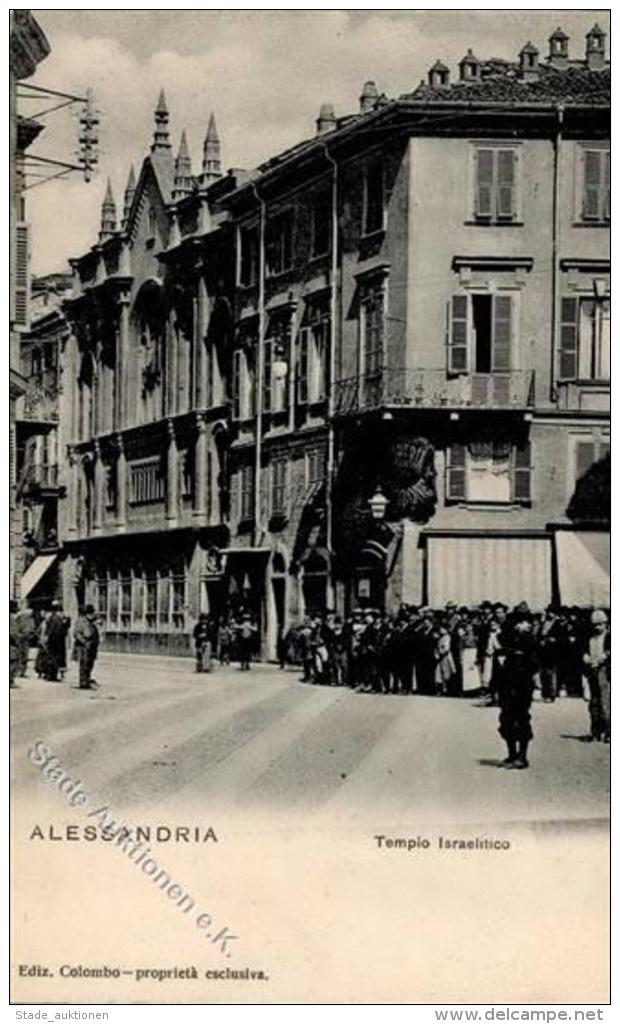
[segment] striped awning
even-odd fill
[[[429,536],[427,543],[427,583],[428,603],[435,608],[443,607],[448,601],[471,607],[486,601],[501,601],[511,607],[525,600],[533,610],[544,608],[552,599],[552,545],[550,536],[455,536]]]
[[[20,598],[26,598],[31,593],[57,558],[57,554],[39,555],[34,560],[23,575],[20,582]]]
[[[563,605],[598,606],[608,607],[610,603],[610,534],[606,531],[587,531],[557,530],[555,538],[560,598]]]

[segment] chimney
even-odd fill
[[[221,151],[220,140],[216,125],[214,114],[211,112],[209,120],[207,132],[204,142],[201,180],[203,184],[207,185],[221,177]]]
[[[103,242],[114,235],[116,231],[116,208],[112,192],[110,177],[107,181],[106,191],[101,209],[101,219],[99,235],[99,243]]]
[[[193,182],[190,158],[185,131],[183,130],[177,157],[175,161],[174,174],[174,183],[172,193],[173,202],[191,193],[193,189]]]
[[[449,86],[450,71],[448,67],[439,60],[437,60],[433,66],[429,69],[428,76],[428,83],[430,87],[434,89]]]
[[[320,108],[319,115],[316,121],[316,135],[324,134],[333,130],[337,127],[337,123],[334,111],[333,105],[329,103],[323,103]]]
[[[566,66],[568,62],[568,45],[569,37],[559,26],[549,38],[549,56],[548,61],[552,66],[561,68]]]
[[[370,112],[374,109],[379,96],[378,90],[374,80],[365,82],[359,99],[360,109],[360,113],[364,114]]]
[[[519,54],[519,59],[520,77],[525,83],[538,80],[539,58],[539,52],[535,46],[529,40],[523,47]]]
[[[155,118],[155,128],[151,148],[151,152],[161,151],[162,150],[166,151],[170,150],[171,146],[168,126],[169,116],[163,87],[160,92],[158,101],[154,116]]]
[[[122,227],[124,230],[127,224],[136,188],[135,174],[133,164],[130,169],[124,196]]]
[[[460,76],[460,81],[471,82],[477,82],[480,78],[480,71],[481,63],[470,48],[459,64]]]
[[[605,67],[605,44],[606,34],[596,23],[586,36],[586,64],[589,70],[599,70]]]

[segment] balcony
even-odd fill
[[[334,399],[335,415],[342,416],[390,407],[432,410],[527,410],[535,404],[535,371],[525,370],[488,374],[474,373],[451,377],[443,369],[386,369],[377,374],[340,380],[336,382]]]
[[[59,418],[58,407],[59,399],[57,386],[46,386],[29,381],[23,401],[23,412],[20,419],[31,422],[57,423]]]
[[[53,496],[57,492],[59,487],[58,478],[58,465],[45,463],[33,463],[24,467],[20,482],[21,486],[20,489],[23,494],[37,492],[44,495],[46,493]]]

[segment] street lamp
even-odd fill
[[[385,517],[388,500],[382,492],[380,487],[378,487],[375,493],[369,500],[368,502],[374,521],[382,521]]]

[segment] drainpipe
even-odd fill
[[[259,196],[256,184],[252,183],[255,197],[260,206],[259,252],[258,331],[258,337],[255,398],[256,404],[254,494],[254,545],[259,546],[262,537],[261,508],[261,475],[262,441],[263,395],[265,296],[265,201]]]
[[[339,253],[338,248],[338,164],[331,155],[325,142],[321,142],[327,161],[332,165],[331,241],[331,254],[330,325],[329,360],[329,378],[327,420],[328,430],[326,512],[326,541],[329,558],[328,591],[328,607],[335,608],[335,590],[333,566],[333,489],[335,466],[335,427],[334,423],[337,328],[337,282]]]
[[[558,344],[557,340],[559,316],[558,317],[560,298],[559,291],[560,279],[558,263],[560,250],[560,203],[561,169],[560,162],[561,154],[562,132],[564,120],[564,109],[563,104],[558,104],[557,109],[558,120],[554,143],[553,213],[552,236],[552,309],[551,354],[549,396],[550,402],[554,403],[557,399],[556,379],[557,371],[556,363]]]

